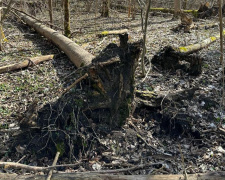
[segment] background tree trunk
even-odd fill
[[[109,17],[109,10],[110,4],[110,0],[102,0],[102,9],[101,16],[104,17]]]
[[[52,0],[48,0],[49,12],[50,19],[50,23],[53,24],[53,13],[52,4]],[[49,26],[52,28],[52,25]]]
[[[69,4],[69,0],[64,0],[64,34],[66,37],[70,37],[71,33],[70,26],[70,15]]]
[[[181,5],[180,0],[174,0],[174,18],[178,18],[179,13],[181,9]]]

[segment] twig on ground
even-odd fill
[[[19,163],[11,162],[0,162],[0,167],[9,168],[21,169],[25,169],[29,171],[41,171],[45,172],[50,170],[53,169],[61,167],[74,167],[78,166],[82,164],[81,162],[74,164],[70,164],[58,165],[46,167],[31,166]]]
[[[61,152],[57,152],[55,156],[54,160],[52,164],[52,166],[55,166],[58,160],[60,153]],[[52,176],[53,170],[52,168],[49,172],[47,177],[46,180],[50,180]]]
[[[158,163],[151,163],[139,165],[133,167],[127,168],[118,169],[110,170],[93,171],[89,171],[83,173],[97,173],[102,174],[115,173],[119,173],[123,172],[134,171],[142,169],[150,166],[161,165],[164,163],[160,162]]]

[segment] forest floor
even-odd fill
[[[225,116],[224,109],[221,105],[222,95],[222,69],[220,63],[219,40],[195,54],[203,58],[202,73],[197,76],[191,76],[184,72],[163,71],[154,66],[150,66],[149,62],[157,52],[166,46],[178,47],[196,43],[219,33],[219,26],[207,29],[203,27],[193,30],[189,33],[170,31],[181,22],[173,19],[171,14],[155,13],[150,15],[147,36],[146,70],[151,69],[145,78],[140,78],[140,66],[136,72],[136,89],[141,91],[166,92],[165,99],[168,94],[197,87],[197,89],[190,98],[180,98],[176,101],[172,100],[163,106],[157,107],[143,105],[137,108],[132,117],[128,118],[127,122],[122,129],[113,131],[106,136],[91,132],[84,133],[93,138],[93,143],[97,141],[96,145],[92,145],[88,150],[84,149],[72,158],[72,163],[79,161],[84,163],[78,168],[57,169],[70,172],[133,167],[143,164],[158,163],[157,165],[149,166],[139,170],[126,172],[125,174],[172,174],[183,173],[184,167],[187,173],[194,173],[225,170],[225,135],[218,128],[219,123],[221,130],[225,129]],[[0,161],[18,162],[30,165],[46,166],[52,164],[54,154],[50,157],[40,157],[28,148],[30,142],[8,149],[16,143],[14,137],[21,133],[17,119],[18,115],[24,113],[32,102],[38,99],[38,109],[58,98],[60,93],[77,78],[74,74],[76,68],[69,60],[66,55],[46,39],[15,18],[11,14],[3,25],[8,42],[4,42],[4,50],[0,52],[0,66],[19,62],[27,58],[51,54],[56,54],[54,60],[50,61],[22,70],[0,74],[0,136],[1,140],[0,149]],[[119,37],[111,35],[99,38],[96,34],[102,31],[129,28],[129,41],[134,42],[142,38],[141,21],[139,14],[134,21],[127,17],[127,13],[113,11],[110,18],[101,18],[99,13],[89,13],[77,14],[73,11],[71,18],[72,40],[91,53],[96,56],[110,43],[119,44]],[[216,24],[217,18],[203,20],[195,20],[196,25]],[[69,163],[69,159],[64,156],[58,160],[59,164]],[[178,121],[182,119],[182,123],[187,122],[192,125],[185,130]],[[26,171],[0,169],[0,172],[12,172],[22,173]],[[62,19],[58,18],[54,22],[57,26],[62,27]],[[39,13],[37,17],[45,21],[43,14]],[[45,146],[39,152],[45,151]],[[57,17],[61,17],[60,11]]]

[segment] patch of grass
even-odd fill
[[[5,83],[0,83],[0,91],[7,91],[9,88],[7,84]]]
[[[3,115],[9,115],[10,113],[9,109],[6,107],[0,107],[0,114]]]
[[[2,63],[3,62],[9,60],[10,57],[8,56],[3,56],[5,57],[1,58]]]

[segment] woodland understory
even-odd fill
[[[63,52],[44,37],[22,22],[11,11],[3,23],[5,37],[9,40],[3,43],[3,49],[0,53],[0,66],[19,62],[27,58],[44,55],[55,54],[54,59],[25,69],[0,74],[0,161],[17,162],[33,166],[50,166],[57,151],[61,151],[58,164],[81,163],[76,167],[58,168],[57,171],[74,172],[80,172],[138,167],[143,164],[153,164],[140,169],[127,171],[122,173],[127,175],[148,174],[182,174],[185,167],[187,174],[200,173],[211,171],[225,171],[225,112],[222,104],[222,67],[220,63],[220,42],[216,41],[208,47],[198,51],[194,55],[202,60],[202,72],[194,76],[182,69],[170,70],[164,70],[156,65],[150,63],[154,56],[159,54],[161,50],[168,46],[179,47],[197,43],[219,33],[218,17],[212,17],[205,19],[194,19],[194,23],[198,28],[192,29],[189,33],[171,31],[180,23],[180,19],[173,19],[173,14],[158,12],[150,12],[146,46],[145,67],[147,74],[143,79],[141,75],[140,61],[135,73],[135,98],[133,103],[134,111],[122,128],[110,129],[103,124],[90,121],[80,123],[78,114],[70,113],[71,118],[77,119],[76,123],[67,123],[63,129],[47,129],[40,132],[28,128],[20,129],[17,119],[35,103],[35,111],[39,111],[48,105],[58,101],[63,91],[82,75]],[[94,56],[98,56],[111,43],[119,45],[119,35],[110,35],[100,37],[96,35],[103,31],[122,29],[128,29],[129,34],[128,38],[130,43],[136,42],[143,38],[140,13],[136,14],[135,19],[127,18],[127,11],[114,9],[110,9],[110,17],[106,18],[100,17],[100,13],[94,9],[87,13],[83,3],[78,6],[71,4],[71,39]],[[62,31],[63,23],[61,6],[54,9],[54,22],[56,30]],[[48,12],[45,8],[37,10],[36,18],[40,19],[44,22],[49,21]],[[0,172],[24,174],[27,170],[0,168]],[[81,81],[76,88],[76,93],[80,94],[81,100],[83,88]],[[206,24],[218,24],[207,29]],[[78,98],[77,103],[81,103]]]

